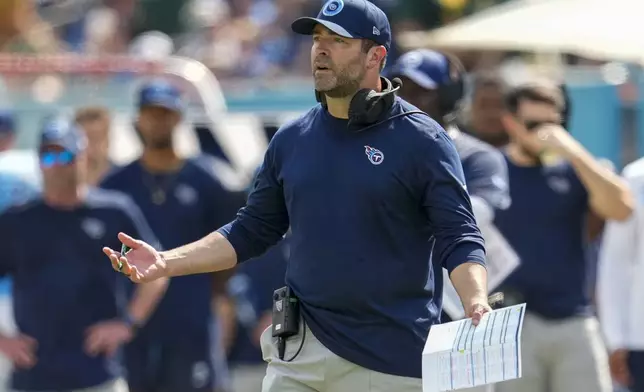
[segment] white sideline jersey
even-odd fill
[[[599,316],[608,348],[612,351],[618,349],[644,350],[644,334],[642,330],[644,322],[644,157],[624,167],[623,176],[632,190],[636,202],[635,211],[628,220],[620,222],[614,221],[607,222],[600,250],[597,283],[597,304]]]

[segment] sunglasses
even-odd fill
[[[40,152],[40,161],[43,167],[50,168],[59,165],[68,165],[72,163],[75,159],[75,155],[68,151],[62,151],[58,152]]]
[[[534,131],[541,127],[541,126],[548,125],[561,125],[561,124],[554,121],[526,121],[524,124],[525,128],[529,131]]]

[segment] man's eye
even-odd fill
[[[336,36],[335,41],[339,43],[344,43],[345,41],[341,38],[337,37]]]

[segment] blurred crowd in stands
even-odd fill
[[[154,51],[178,54],[196,59],[208,65],[220,78],[237,77],[255,77],[309,74],[308,42],[290,33],[289,23],[298,15],[315,15],[323,1],[318,0],[92,0],[3,0],[0,15],[0,52],[49,53],[74,52],[88,54],[108,54],[152,50],[140,47],[142,35],[152,36]],[[404,31],[432,29],[457,18],[499,3],[505,0],[374,0],[389,16],[395,37]],[[394,41],[393,49],[389,56],[393,62],[400,51]],[[464,58],[467,67],[472,67],[477,60]]]

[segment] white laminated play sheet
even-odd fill
[[[471,318],[433,326],[430,331],[423,351],[422,366],[423,392],[442,392],[494,383],[514,379],[521,377],[521,334],[526,304],[499,309],[486,314],[476,328],[472,325]]]

